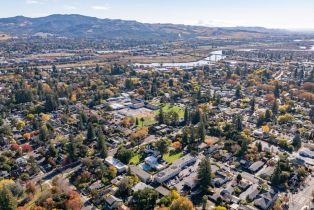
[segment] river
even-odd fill
[[[153,63],[147,64],[135,63],[134,66],[154,67],[195,67],[200,66],[209,65],[214,62],[216,62],[225,58],[226,56],[223,55],[222,51],[214,51],[209,54],[211,55],[201,60],[193,62],[174,63]]]

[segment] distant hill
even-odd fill
[[[161,40],[192,39],[242,39],[259,38],[283,32],[259,27],[235,27],[225,28],[182,25],[168,24],[149,24],[132,21],[104,19],[79,15],[49,15],[51,16],[36,18],[31,18],[20,16],[9,18],[0,18],[0,33],[4,33],[13,36],[35,36],[33,35],[48,36],[50,35],[59,36],[81,38],[112,39],[134,39],[145,40],[156,39]]]

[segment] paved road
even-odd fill
[[[307,180],[306,180],[304,189],[300,191],[296,194],[289,194],[289,210],[299,210],[303,208],[305,206],[309,206],[313,207],[312,204],[312,191],[314,188],[314,178],[310,177],[309,176]]]

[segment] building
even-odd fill
[[[129,166],[132,173],[136,175],[142,182],[147,183],[151,181],[152,179],[152,175],[148,173],[141,168],[137,166],[132,165],[130,166]]]
[[[197,158],[189,154],[177,160],[169,167],[163,170],[156,174],[154,178],[158,183],[162,183],[179,174],[180,172],[184,167],[193,163],[196,162]]]
[[[115,167],[119,173],[127,171],[128,168],[129,167],[118,160],[116,159],[111,156],[110,156],[105,159],[106,163],[110,165]]]

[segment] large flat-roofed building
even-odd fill
[[[154,178],[158,183],[162,183],[179,174],[180,172],[183,168],[184,167],[193,163],[196,162],[197,158],[189,154],[175,161],[172,165],[156,174]]]

